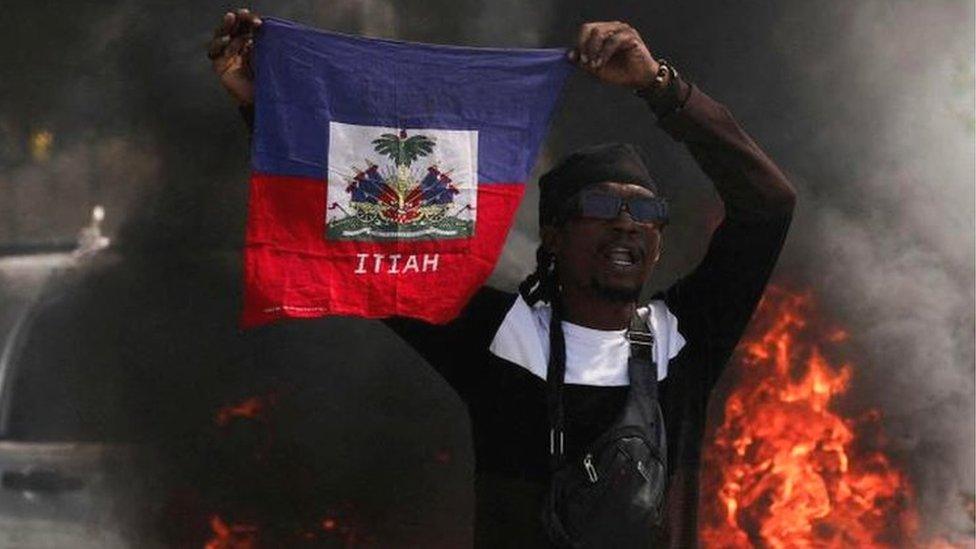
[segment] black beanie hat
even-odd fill
[[[657,188],[638,152],[637,148],[630,144],[610,143],[588,147],[572,153],[540,178],[539,222],[540,226],[551,225],[555,223],[560,207],[586,186],[606,181],[635,184],[647,188],[658,195]]]

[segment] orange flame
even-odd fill
[[[217,426],[221,427],[225,427],[230,424],[233,419],[260,419],[264,418],[268,410],[276,403],[277,396],[274,392],[267,395],[250,397],[236,404],[223,407],[217,411],[214,420]]]
[[[815,317],[812,294],[793,294],[775,287],[769,289],[759,306],[754,334],[739,347],[741,379],[725,404],[723,423],[716,428],[712,446],[705,455],[702,542],[707,547],[889,547],[903,544],[916,536],[918,519],[911,506],[914,497],[906,478],[880,450],[862,450],[863,440],[855,444],[856,431],[881,419],[881,414],[873,410],[857,421],[839,416],[831,407],[834,398],[847,392],[852,374],[852,364],[830,362],[827,346],[837,346],[848,337],[842,330],[822,326]]]
[[[230,523],[215,513],[210,518],[212,537],[204,544],[204,549],[258,549],[269,545],[275,547],[287,547],[301,539],[302,547],[311,542],[333,546],[338,543],[347,548],[354,548],[361,542],[368,546],[372,545],[376,540],[369,536],[363,537],[355,526],[341,523],[339,519],[330,515],[323,517],[316,526],[308,529],[299,529],[285,533],[278,532],[277,536],[284,539],[274,541],[264,540],[268,535],[264,528],[255,524],[239,523]]]
[[[217,515],[212,515],[210,521],[211,527],[214,537],[205,544],[205,549],[256,549],[258,546],[257,534],[258,530],[256,526],[245,524],[228,524]]]

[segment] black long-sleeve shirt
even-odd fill
[[[757,305],[783,243],[796,197],[784,175],[737,123],[726,108],[695,87],[679,82],[678,95],[686,98],[678,109],[656,109],[660,127],[685,145],[714,184],[725,205],[725,218],[713,234],[707,253],[697,268],[659,295],[678,320],[678,329],[688,343],[670,363],[668,376],[660,384],[660,396],[667,429],[669,473],[667,546],[690,547],[697,545],[698,472],[708,397]],[[547,547],[539,516],[549,477],[546,382],[522,367],[493,355],[488,348],[516,295],[484,287],[455,320],[441,327],[407,319],[392,319],[386,322],[442,374],[468,406],[474,440],[476,509],[475,544],[479,547]],[[565,394],[567,456],[572,459],[612,423],[623,404],[628,388],[567,384]]]

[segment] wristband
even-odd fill
[[[665,59],[659,59],[659,67],[651,84],[644,88],[639,89],[635,92],[638,96],[646,99],[655,97],[669,90],[675,86],[678,76],[677,70]]]
[[[658,70],[653,81],[649,86],[635,91],[635,95],[644,100],[659,119],[680,109],[687,98],[687,94],[682,94],[682,89],[687,86],[682,83],[677,71],[670,62],[660,58]]]

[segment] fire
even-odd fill
[[[360,546],[375,546],[375,538],[363,535],[358,528],[351,524],[347,524],[332,516],[326,516],[317,524],[305,529],[299,527],[289,532],[278,532],[273,536],[269,536],[267,529],[255,524],[230,522],[217,515],[211,515],[210,522],[212,537],[204,544],[204,549],[258,549],[266,547],[315,546],[334,546],[339,545],[349,548]]]
[[[225,464],[229,473],[216,491],[218,504],[206,507],[203,512],[209,517],[209,539],[201,542],[204,549],[256,549],[268,547],[350,547],[375,546],[376,539],[362,527],[363,521],[354,502],[345,500],[321,509],[303,508],[295,502],[311,502],[306,494],[298,494],[309,480],[306,469],[294,460],[295,454],[275,436],[275,419],[279,406],[287,401],[292,389],[286,386],[279,386],[263,394],[255,395],[217,409],[213,416],[217,444],[226,445],[220,455],[234,460]],[[282,491],[291,493],[289,510],[282,513],[271,503],[278,499],[271,494]]]
[[[853,365],[828,359],[847,338],[845,331],[824,326],[817,318],[811,293],[797,294],[770,287],[758,308],[753,334],[739,348],[741,378],[725,404],[724,417],[705,456],[702,540],[706,547],[889,547],[902,545],[916,536],[918,519],[911,507],[913,495],[906,478],[878,448],[863,448],[881,445],[857,436],[876,427],[882,415],[874,410],[857,419],[844,418],[831,408],[836,398],[848,391]]]
[[[210,523],[215,537],[205,544],[205,549],[255,549],[258,547],[257,538],[257,528],[253,526],[244,524],[228,524],[218,516],[215,515],[211,517]]]
[[[231,423],[234,419],[261,419],[265,417],[269,410],[276,402],[278,396],[274,393],[270,393],[266,395],[250,397],[236,404],[223,407],[217,411],[214,420],[218,427],[225,427]]]

